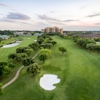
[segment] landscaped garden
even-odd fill
[[[53,46],[52,47],[50,51],[51,51],[50,57],[49,55],[47,60],[46,57],[45,52],[44,54],[42,50],[43,48],[42,47],[46,45],[42,44],[40,48],[41,48],[42,53],[35,58],[35,62],[37,62],[41,67],[41,72],[38,74],[33,76],[34,72],[29,69],[33,67],[33,65],[29,65],[29,68],[25,67],[22,70],[20,74],[20,75],[16,81],[7,87],[3,90],[5,92],[0,97],[1,100],[99,100],[100,98],[100,58],[99,53],[92,52],[79,48],[76,44],[76,43],[71,40],[67,39],[64,39],[58,36],[53,36],[52,39],[58,43]],[[60,80],[60,82],[54,85],[56,88],[52,90],[46,90],[40,86],[40,79],[46,74],[50,74],[57,75],[57,78],[61,79]],[[11,51],[12,50],[7,48],[6,51],[8,50],[10,53],[15,52],[13,51],[15,50]],[[64,47],[68,50],[62,50],[65,52],[61,52],[63,46]],[[25,43],[30,44],[26,42],[23,44],[22,45],[23,42],[19,45],[25,46],[26,45]],[[30,47],[34,46],[31,43]],[[32,74],[26,72],[28,71],[32,73]],[[7,60],[6,56],[5,58],[2,58]],[[50,45],[48,47],[50,50]],[[45,44],[46,38],[45,41],[43,41]],[[2,49],[1,47],[0,50]],[[44,51],[47,52],[49,51]]]

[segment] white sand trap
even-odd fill
[[[28,39],[30,39],[29,37]]]
[[[1,48],[8,48],[16,46],[20,44],[20,42],[15,42],[17,43],[7,44],[9,45],[5,45]]]
[[[36,42],[38,40],[33,40]]]
[[[40,80],[40,85],[43,89],[48,90],[52,90],[56,88],[57,87],[52,85],[55,84],[56,84],[60,82],[60,79],[57,78],[57,75],[49,74],[45,74],[44,76],[43,74],[43,78],[42,76]]]

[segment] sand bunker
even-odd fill
[[[60,79],[57,78],[57,75],[49,74],[45,74],[44,76],[43,74],[43,78],[42,76],[40,80],[40,85],[43,89],[48,90],[52,90],[56,88],[57,87],[52,85],[55,84],[56,84],[60,82]]]
[[[5,45],[1,48],[7,48],[16,46],[20,44],[19,40],[18,42],[13,43],[11,44]]]

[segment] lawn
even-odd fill
[[[8,59],[8,55],[12,53],[15,53],[16,48],[21,47],[27,46],[31,43],[34,42],[35,38],[36,40],[36,37],[30,36],[21,36],[17,38],[23,38],[24,40],[18,45],[14,47],[6,48],[0,48],[0,61],[7,61]],[[16,39],[12,38],[4,41],[3,42],[7,43],[15,40]],[[29,38],[29,39],[28,40],[28,38]]]
[[[19,38],[23,38],[23,41],[18,45],[14,47],[6,48],[0,48],[0,61],[9,61],[7,62],[11,61],[8,59],[8,55],[12,53],[15,53],[16,52],[16,48],[20,47],[24,47],[29,45],[30,43],[35,42],[33,41],[37,38],[33,36],[21,36],[19,37],[18,37],[15,39]],[[13,70],[12,68],[12,72],[7,76],[2,79],[1,82],[4,84],[10,80],[14,77],[19,67],[22,66],[21,63],[19,63],[13,62],[17,65],[16,66]],[[6,40],[1,41],[6,43],[5,44],[16,40],[14,39],[16,38],[11,38],[7,40]],[[34,51],[33,54],[35,53]],[[32,56],[33,56],[33,55],[32,54]]]
[[[100,46],[100,42],[96,42],[96,45]]]
[[[63,38],[57,37],[53,37],[54,40],[57,41],[57,45],[56,46],[52,48],[52,54],[50,58],[43,64],[41,64],[42,68],[42,69],[41,73],[37,76],[34,76],[34,77],[26,73],[26,69],[24,68],[21,72],[20,77],[12,84],[6,88],[4,89],[4,93],[0,98],[2,100],[100,100],[100,57],[96,54],[98,53],[91,53],[88,51],[82,50],[81,48],[77,47],[75,43],[71,40],[61,39]],[[39,80],[42,75],[47,74],[56,74],[61,80],[61,82],[56,85],[56,89],[55,89],[51,91],[47,91],[41,88],[39,84]],[[63,55],[58,49],[59,46],[63,46],[67,48],[68,52]],[[38,59],[37,57],[36,60]]]

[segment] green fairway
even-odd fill
[[[19,37],[25,39],[18,45],[14,47],[6,48],[0,48],[0,61],[7,61],[8,57],[8,55],[15,52],[16,48],[21,47],[27,46],[31,43],[34,42],[35,38],[36,40],[36,37],[30,36],[22,36],[24,37]],[[10,42],[15,40],[13,39],[15,38],[13,38],[9,40],[5,40],[5,43],[9,42],[10,40]],[[29,39],[28,40],[28,38],[29,38]]]
[[[67,40],[56,36],[52,38],[56,41],[57,41],[57,45],[52,48],[52,53],[50,58],[43,64],[42,65],[42,70],[40,74],[38,76],[34,77],[26,73],[26,69],[25,68],[22,70],[20,75],[18,79],[13,83],[9,86],[4,89],[4,93],[0,98],[0,100],[100,100],[100,58],[97,53],[91,53],[88,51],[83,50],[76,46],[76,44],[71,40]],[[55,89],[51,91],[44,90],[44,89],[40,87],[39,82],[40,77],[44,75],[45,74],[54,74],[58,75],[58,78],[61,79],[60,83],[56,84],[56,89]],[[61,46],[67,48],[67,53],[63,54],[57,48]],[[26,42],[27,44],[27,39],[24,39],[25,43],[23,42],[19,45],[15,47],[12,47],[15,49],[9,49],[9,52],[14,52],[14,51],[17,47],[22,45],[23,46]],[[2,54],[4,50],[3,51],[1,47],[0,50],[2,50]],[[37,57],[36,60],[37,62]]]
[[[100,46],[100,42],[96,42],[96,45]]]

